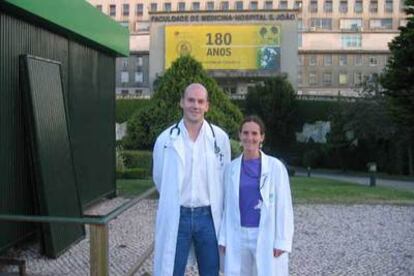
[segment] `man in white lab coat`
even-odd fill
[[[227,134],[220,128],[208,122],[203,118],[209,107],[208,93],[204,86],[194,82],[186,88],[180,101],[180,105],[183,110],[183,119],[162,132],[156,141],[153,153],[153,179],[160,195],[156,221],[154,271],[154,276],[184,275],[185,269],[191,246],[193,246],[197,261],[200,276],[217,276],[219,269],[219,258],[217,238],[223,209],[223,177],[225,165],[230,162],[230,144]]]

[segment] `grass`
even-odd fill
[[[294,204],[314,203],[331,204],[414,204],[414,192],[382,187],[371,187],[339,181],[318,178],[296,177],[291,178],[291,186],[293,197]],[[122,179],[117,181],[117,185],[120,196],[131,197],[139,195],[154,185],[151,179],[143,180],[139,179],[135,180],[126,180]],[[155,194],[153,198],[158,197]]]
[[[153,181],[150,179],[118,179],[117,181],[117,185],[118,193],[120,196],[127,197],[132,197],[137,196],[154,186]],[[155,197],[157,196],[152,196]]]
[[[294,203],[325,203],[348,204],[414,204],[414,192],[383,187],[371,187],[345,182],[319,178],[293,177],[291,183]]]

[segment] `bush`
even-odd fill
[[[147,179],[150,174],[150,173],[147,169],[141,168],[131,168],[133,169],[117,170],[116,173],[116,178],[119,179]]]
[[[125,167],[129,169],[134,168],[140,168],[144,169],[148,171],[151,171],[152,165],[152,152],[148,151],[135,151],[129,150],[127,151],[123,151],[122,154],[124,162]]]
[[[149,100],[147,99],[119,99],[117,100],[116,101],[116,114],[115,118],[117,123],[122,123],[129,120],[134,113],[142,108],[147,105],[148,105]]]
[[[190,84],[196,82],[203,84],[206,88],[209,94],[210,109],[206,115],[207,120],[223,128],[231,136],[236,137],[238,130],[238,126],[242,119],[242,114],[236,105],[234,105],[218,85],[214,79],[210,77],[199,62],[189,56],[182,56],[176,60],[166,72],[154,82],[155,92],[152,98],[145,107],[134,113],[128,123],[128,134],[126,138],[125,145],[128,149],[151,149],[155,141],[156,137],[160,134],[162,130],[181,119],[182,113],[179,103],[184,89]]]
[[[236,140],[232,139],[230,139],[231,153],[231,158],[232,160],[237,157],[242,153],[242,147],[240,146],[240,142]]]

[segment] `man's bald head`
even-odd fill
[[[208,102],[208,92],[207,90],[202,84],[198,83],[193,83],[189,85],[185,88],[183,95],[182,93],[182,98],[185,98],[188,93],[192,91],[197,91],[195,90],[203,91],[204,94],[205,92],[206,99]]]

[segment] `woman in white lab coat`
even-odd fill
[[[261,276],[288,275],[288,254],[292,249],[293,225],[293,212],[288,173],[282,162],[275,158],[264,154],[260,149],[261,145],[264,140],[265,129],[262,121],[256,116],[249,116],[242,122],[239,135],[243,150],[243,154],[234,160],[226,167],[225,176],[225,208],[221,225],[219,239],[220,252],[224,254],[224,275],[238,275],[245,276],[256,275]]]

